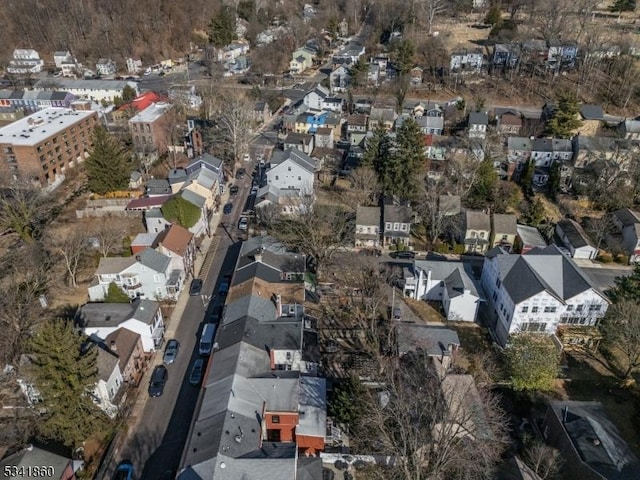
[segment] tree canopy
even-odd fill
[[[636,0],[615,0],[613,4],[610,7],[610,11],[615,12],[635,11],[636,5]]]
[[[75,331],[72,322],[57,319],[46,322],[40,326],[29,344],[32,361],[29,371],[36,387],[41,396],[46,413],[38,423],[38,434],[41,438],[59,441],[70,447],[77,447],[89,437],[103,428],[107,419],[91,398],[97,379],[97,352],[95,348],[86,349],[82,347],[88,339]]]
[[[130,303],[131,301],[130,297],[114,282],[110,282],[107,293],[104,298],[104,303]]]
[[[493,161],[487,154],[480,164],[477,174],[476,180],[470,190],[466,201],[472,208],[482,208],[489,204],[493,203],[496,197],[499,184],[499,180],[495,168]]]
[[[209,24],[209,41],[216,47],[220,48],[229,44],[237,38],[236,31],[236,25],[235,16],[229,7],[222,7],[211,20]]]
[[[165,219],[171,222],[176,222],[181,226],[188,229],[194,226],[200,218],[201,212],[197,206],[186,200],[181,195],[176,195],[162,205],[161,211]]]
[[[559,355],[555,345],[549,336],[532,333],[519,333],[511,336],[509,344],[506,349],[506,357],[513,388],[516,390],[547,391],[551,389],[558,373]]]
[[[122,190],[127,188],[133,167],[128,154],[106,130],[103,126],[98,126],[94,129],[93,138],[93,148],[85,163],[85,166],[88,178],[88,186],[91,192],[101,195],[114,191]]]
[[[564,93],[559,95],[556,109],[552,119],[548,122],[547,126],[546,133],[555,137],[565,138],[569,138],[573,135],[573,131],[581,126],[582,122],[578,116],[580,109],[578,99],[576,95],[572,93]]]
[[[614,302],[619,302],[626,299],[640,303],[640,265],[636,264],[631,275],[627,276],[620,276],[615,279],[615,285],[609,293],[610,296]]]
[[[416,51],[415,46],[410,40],[403,40],[395,43],[394,54],[394,63],[400,75],[406,75],[415,66],[415,57]]]
[[[366,409],[364,403],[366,392],[365,388],[357,377],[349,377],[336,385],[333,390],[333,393],[328,405],[328,414],[336,418],[339,422],[347,424],[351,427],[356,426],[363,417]]]
[[[622,354],[614,356],[620,368],[621,377],[624,379],[630,378],[632,372],[640,366],[640,304],[635,300],[626,298],[622,298],[608,309],[607,314],[602,324],[605,344],[612,350],[618,351]]]

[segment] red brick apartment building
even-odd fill
[[[92,133],[97,121],[97,113],[92,111],[80,111],[64,108],[48,108],[23,118],[0,129],[0,171],[7,172],[15,177],[21,176],[39,180],[44,185],[53,183],[69,168],[81,163],[87,156],[91,147]]]

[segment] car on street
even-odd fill
[[[238,224],[238,229],[242,231],[243,231],[247,230],[248,226],[248,221],[247,217],[241,217]]]
[[[148,389],[149,397],[158,397],[162,395],[164,390],[165,385],[168,377],[168,373],[167,368],[163,365],[159,365],[154,368],[152,373],[151,378]]]
[[[414,259],[415,257],[415,252],[411,251],[399,251],[397,252],[393,252],[390,254],[391,258],[400,259]]]
[[[243,155],[243,161],[248,162],[252,161],[251,160],[251,158],[249,154],[248,153]]]
[[[213,308],[213,309],[210,313],[208,319],[208,323],[219,323],[222,313],[223,308],[224,307],[220,306],[218,307]]]
[[[400,307],[397,307],[393,308],[393,319],[396,320],[400,320],[402,317],[402,312]]]
[[[195,361],[191,370],[189,378],[189,383],[194,386],[198,386],[201,382],[204,368],[204,359],[198,357]]]
[[[197,295],[200,293],[203,283],[204,282],[200,279],[193,279],[190,285],[189,292],[190,295],[193,296]]]
[[[232,185],[229,189],[229,191],[230,195],[234,196],[238,194],[239,190],[239,187],[236,185]]]
[[[246,173],[246,170],[243,168],[241,168],[237,170],[236,175],[235,174],[236,179],[243,179]]]
[[[111,480],[134,480],[134,468],[132,462],[128,460],[124,460],[119,463],[113,476]]]
[[[229,290],[229,283],[225,281],[220,284],[218,290],[218,294],[223,295],[227,295],[227,294]]]
[[[233,209],[233,205],[232,203],[228,203],[224,206],[223,211],[223,213],[226,214],[226,215],[231,213]]]
[[[175,360],[177,356],[179,349],[179,342],[175,339],[170,339],[167,343],[163,357],[163,363],[168,364],[172,364]]]
[[[251,191],[251,195],[256,195],[258,191],[258,187],[259,186],[256,185],[252,186]]]

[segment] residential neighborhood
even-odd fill
[[[601,2],[452,0],[352,2],[191,2],[185,5],[71,0],[63,10],[44,3],[17,2],[0,11],[0,231],[0,399],[0,469],[7,477],[110,480],[415,479],[640,479],[640,117],[640,48],[635,1],[615,0]]]

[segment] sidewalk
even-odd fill
[[[583,268],[595,268],[602,269],[619,270],[623,270],[628,271],[633,269],[633,266],[620,264],[614,262],[608,263],[602,263],[587,259],[573,258],[574,262],[579,266]]]

